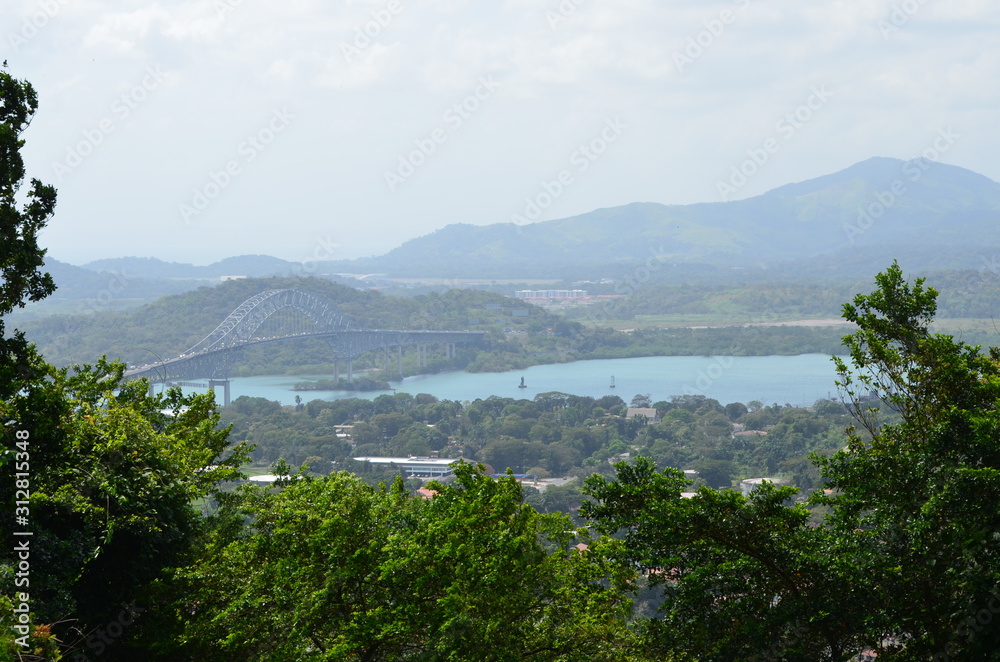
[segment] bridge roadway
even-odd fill
[[[486,333],[479,331],[404,331],[345,329],[343,330],[300,334],[244,341],[238,345],[190,354],[185,354],[139,367],[130,368],[125,371],[125,379],[140,379],[144,377],[153,382],[201,377],[220,379],[228,377],[228,369],[234,361],[225,360],[225,354],[234,354],[248,347],[311,338],[317,338],[327,341],[334,353],[334,359],[351,361],[368,352],[379,350],[397,349],[397,359],[402,356],[402,347],[415,346],[422,351],[418,357],[421,367],[427,366],[426,345],[445,344],[449,358],[455,355],[455,344],[478,344]],[[205,373],[206,364],[212,364],[215,369]]]
[[[353,360],[368,352],[382,350],[384,354],[384,367],[388,369],[388,351],[396,348],[397,372],[402,377],[401,361],[403,347],[414,346],[418,353],[418,363],[422,368],[427,366],[427,346],[431,344],[444,344],[448,358],[455,356],[456,344],[479,344],[486,333],[477,331],[429,331],[361,330],[343,329],[338,331],[304,333],[293,335],[247,340],[237,345],[182,355],[152,364],[129,368],[123,376],[127,380],[146,378],[152,383],[198,378],[217,380],[228,380],[232,366],[239,362],[242,351],[247,347],[303,339],[315,338],[325,340],[330,346],[334,356],[336,379],[340,377],[339,362],[346,359],[348,381],[353,384]]]
[[[381,350],[383,354],[383,369],[389,370],[389,349],[396,349],[397,368],[401,379],[403,347],[412,346],[417,350],[418,365],[427,366],[427,347],[431,344],[444,344],[448,358],[456,356],[456,344],[475,344],[481,342],[485,332],[463,331],[406,331],[351,328],[351,320],[343,315],[332,302],[320,295],[306,290],[288,289],[269,289],[250,297],[234,310],[205,338],[177,357],[128,369],[123,376],[127,380],[146,378],[152,383],[207,378],[209,387],[223,386],[225,390],[224,404],[229,404],[229,377],[247,347],[298,339],[316,338],[324,340],[331,349],[335,368],[333,377],[336,382],[340,379],[340,361],[346,361],[348,382],[353,384],[353,360],[366,353]],[[280,336],[264,336],[262,326],[267,320],[284,311],[298,312],[298,326],[292,325],[292,332],[287,331]]]

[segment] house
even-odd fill
[[[732,436],[735,438],[740,437],[759,437],[766,436],[767,432],[763,430],[742,430],[740,431],[735,431]]]
[[[644,416],[649,424],[660,422],[660,417],[658,412],[655,408],[647,407],[628,407],[626,415],[626,420],[630,420],[637,416]]]
[[[255,484],[264,485],[272,485],[282,477],[268,473],[263,475],[249,476],[248,481]]]

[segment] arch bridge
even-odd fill
[[[477,331],[410,331],[354,328],[350,319],[342,314],[332,302],[312,292],[290,289],[275,289],[262,292],[246,300],[231,313],[207,336],[180,355],[151,364],[130,367],[125,373],[125,379],[147,378],[153,384],[199,378],[208,380],[208,387],[224,386],[224,404],[229,405],[229,377],[234,366],[241,362],[245,348],[257,345],[309,338],[323,339],[330,348],[334,365],[334,381],[339,382],[342,362],[346,363],[348,383],[353,384],[353,361],[365,353],[379,351],[383,352],[383,366],[388,372],[391,352],[395,354],[398,375],[402,380],[402,355],[405,347],[414,347],[419,365],[426,368],[428,345],[443,344],[448,358],[456,356],[457,345],[479,344],[485,334]],[[265,323],[289,311],[299,313],[282,325],[280,332],[268,332]]]

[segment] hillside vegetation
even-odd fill
[[[539,364],[594,358],[620,358],[641,356],[719,354],[760,355],[840,351],[840,332],[835,329],[781,328],[764,330],[743,328],[640,330],[627,334],[602,326],[592,328],[516,299],[478,290],[454,290],[411,297],[385,296],[376,291],[355,289],[322,279],[269,278],[235,280],[162,299],[128,312],[106,311],[89,315],[55,316],[22,324],[27,336],[57,365],[88,362],[103,353],[131,364],[153,363],[181,354],[207,335],[245,300],[266,289],[287,288],[305,289],[330,299],[356,328],[415,330],[479,330],[487,333],[481,347],[458,346],[458,357],[447,358],[441,348],[431,348],[428,367],[419,369],[413,356],[404,356],[404,374],[455,369],[474,371],[504,371]],[[330,372],[333,360],[324,341],[303,339],[249,350],[233,375]],[[376,369],[375,356],[369,355],[355,362],[356,369]],[[259,334],[281,333],[280,327],[264,325]],[[394,375],[374,375],[375,379],[394,378]],[[513,316],[515,311],[526,311],[527,316]]]

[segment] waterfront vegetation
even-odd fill
[[[295,383],[292,388],[293,391],[329,391],[340,390],[363,391],[385,391],[391,388],[389,382],[382,379],[374,379],[368,376],[362,375],[354,377],[353,382],[343,378],[336,380],[321,379]]]
[[[27,335],[55,365],[82,363],[104,354],[139,366],[179,355],[211,332],[240,303],[263,290],[277,288],[307,289],[328,299],[359,328],[484,331],[484,342],[478,346],[457,345],[457,355],[448,358],[443,347],[428,346],[427,366],[420,366],[414,353],[404,353],[402,367],[404,376],[452,370],[475,372],[501,372],[535,365],[593,359],[680,355],[718,355],[755,356],[842,352],[843,327],[752,327],[637,329],[624,333],[608,326],[594,327],[488,291],[456,290],[412,297],[390,297],[374,291],[360,291],[322,279],[273,278],[228,281],[216,287],[166,297],[153,304],[127,312],[111,311],[85,316],[56,316],[24,324]],[[233,377],[284,374],[331,374],[334,368],[328,344],[320,340],[300,339],[245,349],[243,360],[233,367]],[[365,371],[369,379],[382,383],[399,378],[395,364],[384,372],[380,353],[371,353],[355,359],[355,371]],[[259,330],[260,336],[277,335],[297,321],[293,318],[275,319]]]
[[[705,396],[689,395],[652,403],[660,420],[652,422],[641,416],[626,417],[628,406],[618,395],[595,398],[553,392],[538,395],[531,400],[495,397],[463,403],[439,400],[432,395],[399,393],[370,399],[316,400],[287,408],[262,398],[239,397],[222,412],[221,425],[231,425],[230,439],[254,445],[250,460],[261,467],[283,460],[296,467],[306,463],[317,476],[339,467],[383,481],[394,475],[353,463],[352,456],[428,456],[432,454],[483,463],[489,472],[512,472],[582,479],[593,472],[612,473],[611,463],[620,457],[649,456],[658,466],[699,471],[698,484],[729,488],[741,479],[765,476],[785,478],[808,491],[819,485],[819,474],[809,460],[810,453],[828,454],[843,446],[850,414],[840,401],[821,401],[808,409],[755,402],[722,404]]]
[[[421,366],[413,352],[405,352],[401,363],[404,376],[444,371],[499,372],[577,360],[679,355],[758,356],[814,353],[843,354],[842,336],[853,329],[849,324],[829,322],[839,315],[831,301],[842,300],[843,286],[805,285],[763,288],[755,294],[743,288],[652,286],[647,290],[607,302],[555,312],[487,291],[457,290],[406,297],[356,290],[320,278],[241,279],[168,297],[129,312],[109,310],[85,316],[54,316],[25,323],[22,328],[48,359],[56,365],[83,363],[103,354],[141,365],[178,355],[203,338],[244,300],[265,289],[286,288],[308,289],[332,301],[359,328],[450,330],[476,330],[486,332],[481,346],[457,345],[457,355],[448,357],[443,347],[428,346],[427,366]],[[945,292],[943,306],[949,313],[936,321],[934,330],[953,334],[970,343],[998,345],[1000,335],[991,317],[1000,292],[996,275],[987,272],[974,281],[969,273],[949,272],[938,275],[964,289]],[[318,340],[301,339],[248,348],[231,375],[331,374],[334,368],[327,343]],[[357,358],[354,369],[376,383],[397,380],[397,366],[384,371],[381,354],[371,353]],[[261,335],[277,334],[297,321],[288,318],[270,321]]]

